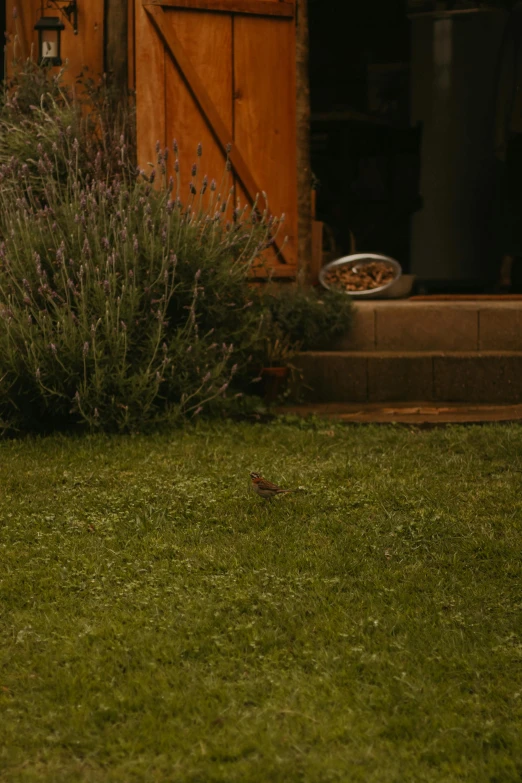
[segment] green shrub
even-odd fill
[[[265,296],[266,305],[271,314],[272,321],[280,334],[284,335],[290,343],[299,345],[302,350],[330,349],[335,338],[348,331],[353,313],[352,301],[345,293],[316,288],[308,289],[294,285],[286,285],[278,290],[270,292]]]
[[[84,93],[92,102],[81,107],[49,72],[27,63],[0,104],[0,424],[4,429],[45,430],[82,426],[110,431],[136,430],[176,418],[236,410],[256,392],[261,368],[276,361],[285,365],[301,345],[305,348],[320,347],[346,326],[349,309],[347,297],[306,291],[289,285],[281,294],[257,295],[250,285],[249,272],[278,229],[279,221],[254,209],[235,209],[229,223],[233,194],[228,162],[220,188],[203,176],[200,146],[188,193],[180,193],[179,161],[174,162],[175,179],[166,177],[169,150],[155,149],[156,168],[148,173],[135,170],[132,127],[124,110],[112,118],[107,90],[84,80]],[[170,154],[178,155],[176,142]]]
[[[130,178],[121,173],[108,180],[100,151],[93,175],[84,175],[78,163],[79,142],[65,132],[60,142],[67,148],[65,179],[55,171],[58,163],[40,148],[31,174],[27,164],[14,160],[0,167],[0,287],[3,327],[0,337],[0,411],[4,420],[25,429],[66,427],[80,423],[109,430],[137,429],[151,423],[226,406],[226,394],[242,394],[261,365],[264,308],[252,298],[247,272],[269,240],[275,220],[256,217],[255,211],[236,210],[231,224],[223,216],[233,194],[222,195],[194,168],[193,184],[186,204],[171,180],[154,189],[155,171]],[[157,147],[158,177],[164,172],[168,152]],[[125,172],[129,167],[123,138],[120,153]]]

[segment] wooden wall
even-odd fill
[[[287,219],[270,255],[269,267],[280,276],[294,277],[297,263],[297,195],[295,73],[295,0],[128,0],[128,84],[136,90],[139,163],[144,167],[155,157],[154,146],[158,139],[162,146],[170,146],[174,137],[178,138],[184,194],[187,190],[197,145],[201,142],[204,150],[203,170],[220,182],[224,166],[226,147],[231,146],[232,173],[226,178],[233,186],[235,203],[251,202],[257,193],[267,191],[269,212],[277,217],[284,213]],[[78,35],[64,17],[65,28],[61,34],[61,56],[66,68],[64,80],[73,86],[85,66],[94,80],[104,72],[104,0],[80,0],[78,7]],[[14,59],[38,58],[38,35],[33,27],[42,14],[42,0],[7,0],[7,68],[10,73]],[[44,7],[44,16],[59,16],[58,9]],[[172,173],[173,157],[171,153],[168,173]],[[266,205],[262,196],[259,202],[261,212]]]
[[[103,74],[103,14],[104,0],[89,0],[78,3],[78,35],[74,35],[72,27],[62,16],[65,26],[61,36],[61,55],[63,61],[68,60],[65,80],[72,85],[84,66],[88,66],[90,74],[93,78]],[[13,59],[37,58],[38,33],[34,29],[34,25],[41,16],[41,0],[7,0],[6,26],[9,37],[7,49],[7,61],[8,73],[11,68]],[[58,16],[59,12],[52,8],[44,8],[44,16]],[[13,7],[17,10],[17,18],[13,18]]]

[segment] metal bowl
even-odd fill
[[[335,286],[328,285],[325,281],[325,277],[328,271],[336,267],[345,265],[358,266],[362,266],[366,263],[377,261],[382,261],[387,263],[393,267],[395,271],[394,276],[391,281],[382,286],[370,289],[359,291],[346,291],[350,296],[360,298],[369,298],[380,294],[388,289],[400,278],[402,271],[400,264],[393,258],[378,254],[364,253],[359,253],[346,256],[333,261],[327,264],[320,270],[319,277],[319,281],[323,287],[329,290],[343,290],[342,288]]]

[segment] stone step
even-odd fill
[[[522,351],[372,351],[313,351],[300,353],[294,363],[301,369],[303,377],[299,392],[304,400],[316,403],[343,402],[434,401],[503,404],[522,403]]]
[[[397,300],[383,301],[355,302],[353,322],[349,331],[331,346],[332,350],[353,351],[522,351],[522,302],[516,301],[426,301]]]

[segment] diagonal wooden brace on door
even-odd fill
[[[228,155],[234,171],[252,202],[257,198],[258,207],[261,212],[267,207],[266,201],[247,164],[238,147],[234,143],[228,130],[178,37],[172,25],[168,24],[164,10],[160,5],[151,4],[145,0],[143,6],[179,70],[209,127],[224,154],[230,146],[230,151]],[[289,263],[283,244],[277,237],[274,243],[278,255],[285,263]]]
[[[232,13],[266,17],[268,16],[291,19],[295,16],[294,2],[287,2],[280,0],[276,3],[269,3],[264,0],[145,0],[146,4],[181,9],[200,10],[213,13]]]

